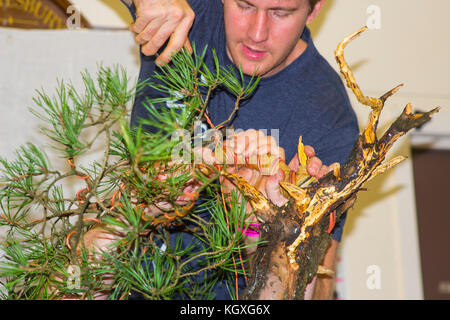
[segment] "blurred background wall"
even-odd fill
[[[334,51],[337,44],[343,37],[367,24],[371,28],[347,47],[345,55],[365,95],[379,96],[400,83],[406,84],[397,94],[388,100],[379,127],[381,133],[391,121],[397,117],[409,101],[416,110],[427,110],[440,105],[441,110],[430,123],[397,142],[389,157],[403,154],[410,158],[390,171],[367,184],[368,192],[360,192],[357,204],[349,212],[340,251],[337,280],[337,299],[395,299],[450,298],[450,284],[449,239],[444,230],[449,227],[450,210],[445,207],[443,197],[439,196],[431,203],[442,203],[441,207],[435,208],[420,204],[416,191],[414,172],[428,172],[426,168],[414,166],[413,155],[424,151],[450,151],[450,33],[450,2],[446,0],[327,0],[320,15],[310,26],[318,49],[335,69]],[[98,64],[111,65],[119,63],[126,68],[131,79],[136,80],[139,68],[138,48],[134,43],[132,35],[127,29],[131,20],[127,10],[118,0],[71,0],[93,27],[86,30],[26,30],[14,28],[0,28],[0,156],[12,158],[17,147],[26,142],[44,143],[37,134],[39,122],[27,111],[32,106],[36,88],[54,94],[58,79],[70,80],[78,87],[81,83],[80,73],[86,69],[95,74]],[[441,169],[450,167],[450,160],[439,163],[437,179],[442,179],[438,190],[449,190],[450,172]],[[362,127],[367,123],[368,109],[358,103],[348,91]],[[420,185],[431,191],[436,184],[432,181],[420,180]],[[433,192],[422,197],[432,199]],[[450,159],[439,154],[437,159]],[[430,274],[438,274],[431,280]],[[426,158],[422,163],[433,161]],[[422,228],[427,223],[435,223]]]

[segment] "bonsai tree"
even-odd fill
[[[241,177],[227,171],[237,163],[223,147],[220,130],[229,128],[229,122],[242,100],[248,98],[258,83],[257,77],[246,84],[242,73],[235,75],[233,68],[220,66],[214,53],[215,68],[211,71],[203,61],[206,50],[190,55],[185,50],[174,56],[171,64],[161,68],[155,76],[161,84],[146,82],[131,87],[124,69],[100,67],[95,80],[86,72],[82,74],[84,86],[83,95],[70,84],[61,82],[54,97],[38,91],[33,112],[44,123],[40,132],[52,140],[55,152],[63,162],[64,170],[55,170],[43,148],[30,143],[20,147],[14,160],[0,159],[2,173],[0,195],[1,204],[0,225],[8,229],[2,248],[4,256],[0,264],[4,299],[91,299],[98,298],[125,299],[134,291],[149,299],[214,299],[213,286],[219,281],[225,281],[232,297],[248,299],[302,299],[307,285],[317,273],[331,273],[318,266],[329,243],[332,225],[352,203],[364,183],[402,161],[401,156],[385,163],[385,157],[394,142],[408,131],[427,122],[439,108],[423,113],[413,113],[410,104],[379,139],[376,131],[379,117],[386,100],[400,88],[394,88],[378,99],[363,95],[343,57],[344,47],[366,29],[362,29],[343,39],[336,51],[336,59],[349,87],[361,103],[372,108],[367,126],[358,137],[347,163],[319,179],[308,176],[305,169],[307,160],[300,137],[298,152],[300,166],[294,176],[286,174],[286,181],[279,182],[288,201],[284,206],[277,206]],[[133,98],[147,84],[165,93],[167,98],[148,99],[146,103],[150,116],[142,125],[158,129],[147,131],[140,127],[131,129],[127,119]],[[212,92],[224,87],[236,96],[235,109],[223,123],[213,125],[205,112]],[[214,155],[223,162],[206,163],[191,145],[198,146],[196,121],[207,121],[212,129],[209,144],[214,145]],[[284,162],[269,154],[261,159],[241,164],[260,168],[271,168],[275,163],[285,170],[289,170]],[[100,141],[103,149],[101,158],[84,165],[81,159],[92,152],[92,146]],[[256,219],[259,223],[259,241],[250,244],[244,240],[253,225],[247,222]],[[225,195],[217,182],[219,178],[230,180],[240,192]],[[248,289],[239,297],[236,288],[239,273],[245,276]],[[188,245],[173,231],[185,232],[193,238]],[[81,188],[72,195],[66,186],[76,180]],[[246,256],[246,248],[255,245],[254,254]],[[247,201],[253,207],[252,213],[246,213]],[[165,107],[162,102],[173,103],[171,108]]]

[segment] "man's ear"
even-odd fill
[[[319,13],[325,1],[326,0],[321,0],[317,2],[309,15],[307,19],[307,22],[308,24],[314,20],[314,19]]]

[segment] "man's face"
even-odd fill
[[[306,45],[300,38],[308,19],[310,11],[308,0],[223,0],[226,37],[227,54],[236,66],[241,66],[243,72],[249,75],[256,74],[264,77],[274,75],[295,60],[305,49]]]

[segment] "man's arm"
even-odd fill
[[[332,300],[335,288],[335,278],[337,254],[339,243],[337,240],[332,239],[329,246],[326,251],[323,261],[320,265],[326,269],[333,271],[335,275],[318,275],[315,284],[314,292],[312,298],[314,300]]]
[[[136,34],[135,41],[141,45],[141,50],[144,55],[151,56],[157,54],[160,48],[168,41],[166,48],[159,55],[155,62],[159,64],[166,64],[171,60],[171,56],[183,47],[192,52],[192,48],[188,39],[188,34],[194,20],[195,16],[194,12],[186,0],[122,0],[123,3],[130,7],[134,4],[136,11],[136,19],[129,29]]]

